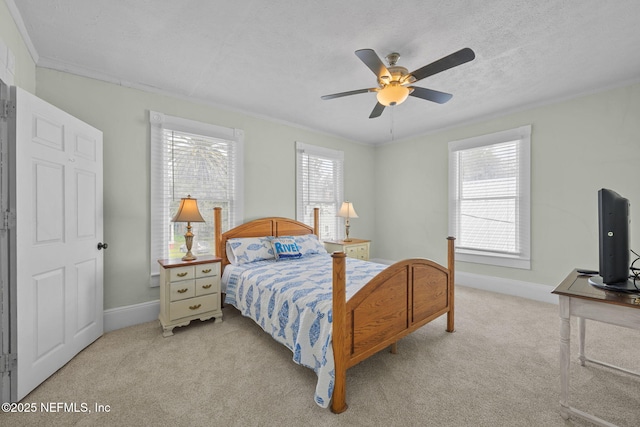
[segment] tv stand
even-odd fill
[[[640,290],[635,294],[607,291],[591,285],[591,281],[588,276],[580,274],[574,269],[552,293],[559,295],[559,305],[561,322],[560,331],[560,377],[561,383],[560,408],[561,414],[564,419],[575,417],[584,419],[599,426],[610,426],[614,425],[602,419],[570,406],[569,400],[570,344],[571,330],[570,317],[574,316],[578,318],[579,360],[581,366],[588,362],[620,371],[633,376],[640,377],[639,373],[586,357],[585,352],[586,318],[614,325],[640,330]]]
[[[633,279],[629,279],[625,282],[612,283],[608,284],[604,283],[601,276],[593,276],[588,279],[589,283],[594,286],[604,290],[616,292],[631,293],[640,293],[640,280]]]

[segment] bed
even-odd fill
[[[250,317],[275,339],[288,347],[293,353],[295,362],[313,369],[318,376],[314,401],[321,407],[329,407],[335,414],[346,411],[346,370],[387,347],[395,354],[398,340],[440,316],[447,314],[446,331],[454,332],[454,237],[447,237],[447,267],[430,260],[417,258],[404,260],[389,266],[350,258],[340,251],[332,254],[313,249],[322,244],[318,240],[318,209],[314,213],[314,227],[291,219],[276,216],[253,220],[221,234],[221,208],[215,208],[215,252],[222,260],[222,291],[226,296],[225,303],[233,305],[244,315]],[[285,243],[295,241],[304,253],[302,257],[284,258],[286,249],[278,260],[242,252],[242,244],[264,253],[270,241],[274,249],[277,242]]]

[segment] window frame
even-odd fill
[[[313,209],[319,203],[327,204],[326,200],[322,202],[305,200],[305,179],[310,179],[305,174],[303,163],[303,156],[307,155],[331,160],[337,168],[334,172],[335,181],[333,190],[334,196],[332,203],[335,213],[327,212],[321,208],[320,213],[320,240],[339,240],[341,235],[340,229],[344,229],[344,219],[336,216],[344,199],[344,152],[339,150],[335,150],[303,143],[296,140],[296,219],[301,222],[313,226]],[[323,234],[323,228],[329,226],[332,234]]]
[[[530,192],[531,176],[531,125],[526,125],[517,128],[450,142],[448,146],[449,156],[449,235],[458,236],[460,216],[459,177],[460,173],[458,153],[468,150],[493,145],[517,141],[518,145],[518,174],[517,185],[518,193],[516,199],[517,210],[516,215],[517,220],[516,235],[517,254],[512,254],[495,251],[456,247],[455,251],[457,260],[468,262],[523,269],[531,269],[531,212]]]
[[[164,201],[167,193],[163,177],[167,172],[167,168],[162,166],[163,162],[164,130],[170,130],[224,140],[232,143],[234,150],[234,164],[233,178],[234,196],[232,204],[234,208],[232,212],[222,212],[227,215],[229,229],[241,224],[244,208],[243,157],[244,133],[242,129],[229,128],[187,119],[149,110],[150,136],[150,214],[151,218],[150,241],[150,287],[159,287],[159,265],[157,260],[168,258],[167,250],[168,242],[162,242],[165,238],[165,230],[170,219],[168,204]],[[211,242],[211,247],[215,254],[213,236],[207,236]],[[179,197],[187,197],[186,194]]]

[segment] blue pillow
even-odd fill
[[[287,236],[283,236],[280,238],[293,238],[302,256],[305,256],[315,254],[327,253],[326,249],[315,234],[305,234],[307,235]]]
[[[271,242],[276,259],[277,260],[290,259],[294,259],[302,257],[302,255],[294,239],[290,237],[281,237],[272,239]]]
[[[275,257],[270,241],[272,236],[267,237],[245,238],[236,238],[228,239],[226,250],[228,259],[231,264],[243,264],[261,260],[272,259]]]

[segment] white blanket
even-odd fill
[[[318,378],[315,394],[315,400],[318,405],[324,408],[328,407],[333,393],[335,375],[332,342],[332,257],[328,254],[316,254],[297,259],[260,261],[238,265],[226,265],[222,280],[222,292],[227,293],[225,302],[234,306],[244,315],[251,318],[275,339],[289,348],[293,353],[293,359],[296,363],[313,369]],[[347,300],[388,265],[347,258],[346,268],[347,288]]]

